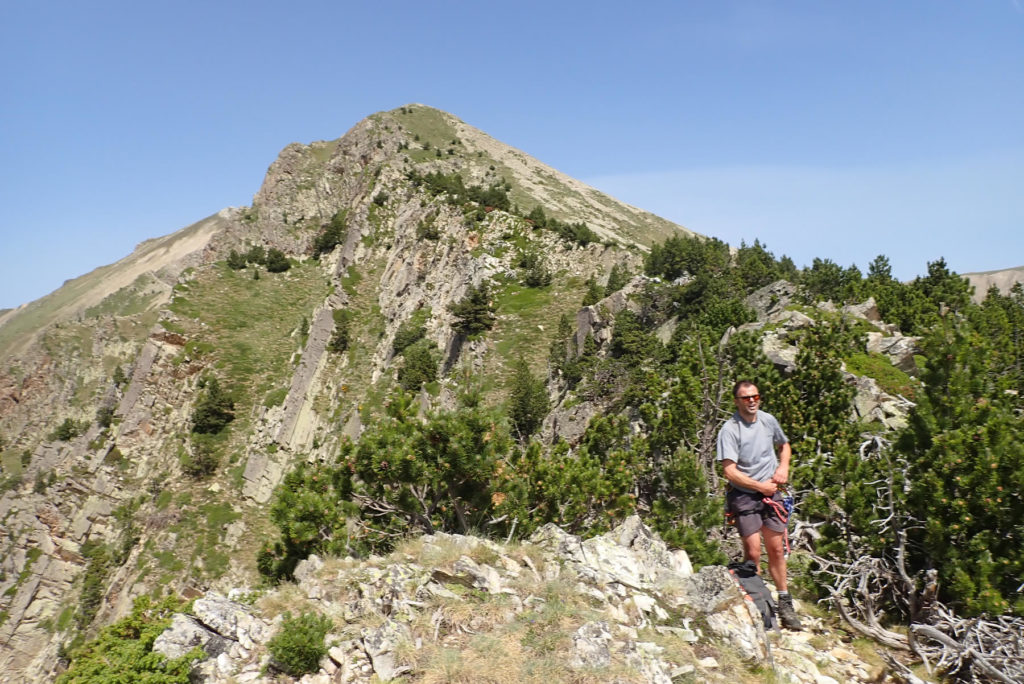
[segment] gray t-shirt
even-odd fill
[[[759,482],[768,481],[778,467],[778,460],[774,446],[786,443],[788,439],[774,416],[759,410],[756,415],[756,420],[751,423],[744,421],[737,411],[720,429],[717,441],[717,461],[730,460],[736,462],[740,472]],[[736,487],[742,491],[757,493],[741,487]]]

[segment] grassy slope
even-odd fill
[[[0,362],[25,350],[38,333],[56,322],[69,319],[88,309],[100,306],[106,298],[124,288],[137,287],[139,278],[157,271],[205,244],[212,232],[220,227],[222,219],[214,215],[167,236],[146,241],[138,246],[132,254],[113,264],[98,268],[89,273],[69,281],[52,293],[0,317]],[[148,304],[155,305],[162,298],[156,297]]]
[[[234,397],[236,418],[218,439],[221,466],[212,480],[199,486],[190,480],[168,483],[156,505],[175,521],[166,529],[176,537],[165,536],[151,543],[139,566],[143,576],[153,573],[159,586],[186,576],[211,580],[225,571],[232,560],[251,573],[260,534],[245,534],[230,560],[224,551],[225,526],[240,516],[239,502],[246,441],[252,428],[252,418],[275,390],[288,387],[303,341],[299,333],[303,317],[311,319],[313,310],[329,293],[328,282],[319,265],[313,261],[298,265],[285,273],[273,274],[261,271],[259,280],[253,279],[251,269],[232,271],[222,262],[197,270],[194,278],[176,287],[171,309],[180,319],[165,326],[182,333],[189,341],[181,355],[202,359]],[[265,527],[264,512],[248,512],[245,519],[250,530],[259,531]]]

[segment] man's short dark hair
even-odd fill
[[[738,396],[739,391],[744,387],[751,386],[757,386],[753,382],[749,380],[744,379],[736,382],[733,387],[732,394],[734,398]]]

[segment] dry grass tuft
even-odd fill
[[[299,588],[293,583],[279,585],[274,592],[265,595],[256,600],[256,606],[261,610],[264,617],[271,620],[287,612],[297,615],[307,611],[312,612],[319,612],[315,606]]]

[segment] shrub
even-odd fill
[[[191,451],[184,451],[181,456],[182,469],[189,476],[199,479],[211,475],[216,469],[219,463],[219,453],[211,435],[193,434],[191,441]]]
[[[267,252],[261,245],[253,245],[245,255],[245,259],[247,263],[252,263],[260,265],[265,265],[267,260]]]
[[[449,309],[456,319],[453,327],[458,333],[469,336],[476,335],[492,328],[495,320],[495,311],[486,282],[482,282],[478,287],[470,286],[464,298],[458,302],[451,304]]]
[[[322,254],[331,252],[338,245],[344,243],[347,235],[346,211],[339,211],[332,217],[330,221],[316,237],[313,244],[313,256],[318,257]]]
[[[580,305],[584,307],[594,305],[604,297],[604,291],[597,282],[596,277],[592,276],[586,280],[586,291]]]
[[[543,257],[539,252],[531,250],[521,253],[519,261],[519,265],[522,270],[522,283],[528,287],[543,287],[549,285],[552,279],[552,275]]]
[[[437,240],[440,236],[440,231],[435,222],[436,216],[431,214],[417,223],[417,239]]]
[[[234,403],[229,394],[222,390],[216,377],[212,377],[205,382],[204,391],[196,402],[192,415],[192,432],[203,434],[217,434],[234,419]]]
[[[350,343],[350,317],[348,311],[344,310],[334,310],[332,314],[335,324],[335,328],[327,347],[330,352],[340,353],[346,351]]]
[[[106,405],[101,407],[97,410],[96,417],[96,422],[99,427],[106,428],[112,424],[115,410],[113,406]]]
[[[155,604],[147,595],[136,599],[130,615],[102,629],[96,638],[72,649],[70,655],[70,667],[56,679],[57,684],[103,684],[109,682],[145,682],[153,684],[188,684],[192,661],[205,655],[199,647],[178,658],[169,660],[151,649],[156,638],[170,625],[173,613],[184,609],[183,601],[171,596]]]
[[[67,418],[50,434],[49,439],[56,441],[69,441],[80,435],[84,430],[84,426],[72,418]]]
[[[621,289],[630,281],[630,275],[626,267],[615,264],[612,268],[609,275],[608,281],[605,287],[604,296],[609,296]]]
[[[76,623],[79,629],[85,629],[93,620],[103,599],[105,585],[109,572],[111,561],[111,555],[107,545],[93,540],[87,540],[81,547],[82,556],[87,559],[86,569],[83,575],[83,585],[80,597],[78,610],[75,616]]]
[[[247,264],[245,256],[239,253],[235,250],[231,250],[227,258],[227,266],[233,270],[240,270],[245,268]]]
[[[403,350],[403,354],[405,362],[398,372],[398,382],[405,390],[418,390],[424,383],[433,382],[437,377],[437,346],[425,339],[421,339]]]
[[[272,248],[267,252],[266,261],[267,272],[276,273],[287,271],[291,268],[291,263],[282,251],[276,248]]]
[[[267,644],[276,665],[287,674],[296,677],[300,677],[305,674],[318,672],[319,662],[328,652],[323,640],[333,624],[326,616],[305,612],[300,616],[294,619],[290,613],[286,613],[280,630]]]
[[[512,425],[519,438],[524,441],[538,429],[548,411],[549,405],[546,387],[543,381],[533,376],[526,361],[521,357],[516,362],[509,399],[509,417]]]
[[[425,338],[425,323],[429,315],[429,309],[419,309],[408,319],[401,324],[395,335],[392,346],[395,354],[401,354],[405,349],[421,339]]]

